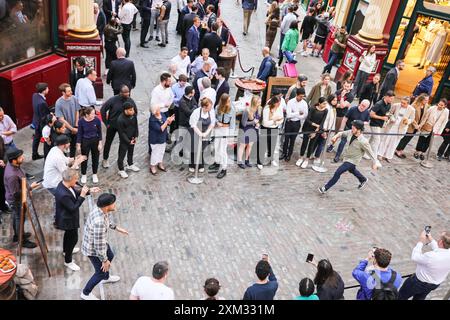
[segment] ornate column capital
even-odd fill
[[[68,15],[67,27],[68,29],[68,35],[71,37],[81,39],[92,39],[98,36],[99,33],[97,29],[96,22],[94,21],[93,0],[69,0],[67,11]]]

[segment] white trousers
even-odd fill
[[[215,138],[214,142],[215,156],[215,163],[220,164],[221,171],[222,170],[227,170],[228,154],[227,155],[228,138],[222,138],[222,137],[230,135],[230,131],[228,127],[226,128],[217,128],[213,131],[215,136],[219,136],[219,138]]]
[[[151,144],[152,151],[150,164],[153,166],[155,166],[163,162],[163,160],[165,152],[166,147],[166,143],[162,143],[164,144]]]

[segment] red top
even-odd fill
[[[3,273],[0,269],[0,286],[8,282],[13,279],[14,275],[16,274],[17,268],[14,269],[14,270],[8,273]],[[6,256],[12,260],[13,260],[13,262],[17,264],[15,256],[9,251],[2,248],[0,248],[0,255]]]

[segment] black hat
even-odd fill
[[[55,144],[56,146],[60,146],[63,145],[68,144],[70,143],[70,139],[67,135],[63,134],[61,135],[59,135],[55,140]]]
[[[8,161],[11,161],[16,159],[22,155],[23,155],[24,151],[16,148],[9,148],[6,154],[7,154],[7,157]]]
[[[113,204],[116,202],[116,196],[113,194],[107,193],[101,194],[97,201],[97,205],[99,208],[103,208]]]
[[[364,131],[364,122],[360,120],[355,120],[352,122],[352,126],[353,126],[358,129],[362,131]]]

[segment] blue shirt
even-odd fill
[[[358,266],[354,269],[352,274],[354,278],[358,281],[361,286],[357,294],[357,300],[371,300],[373,291],[376,285],[377,280],[367,272],[365,270],[368,264],[368,260],[361,260]],[[375,270],[375,271],[382,283],[387,283],[390,279],[392,275],[392,269],[389,267],[387,271],[383,271]],[[402,282],[401,274],[397,272],[396,280],[394,282],[394,286],[398,289]]]
[[[75,95],[78,101],[79,105],[84,107],[91,106],[95,106],[96,104],[96,96],[94,87],[92,81],[87,78],[82,78],[77,81],[75,91]]]
[[[243,300],[273,300],[275,295],[278,288],[278,284],[277,279],[271,269],[269,277],[269,281],[265,284],[259,284],[255,283],[247,289],[244,295]]]
[[[82,143],[83,140],[94,140],[92,139],[102,140],[102,130],[100,118],[96,117],[91,121],[87,121],[83,118],[80,119],[78,124],[77,143]]]
[[[259,71],[257,77],[259,80],[266,81],[266,83],[271,73],[272,68],[272,64],[269,59],[273,59],[269,56],[264,58],[259,69]]]
[[[416,87],[413,93],[413,96],[418,96],[424,93],[431,95],[434,84],[434,80],[432,75],[430,75],[421,80]]]
[[[162,112],[161,114],[161,119],[158,119],[152,114],[149,120],[149,143],[152,144],[161,144],[166,143],[168,134],[167,132],[167,128],[163,131],[161,131],[161,126],[166,122],[167,118]]]
[[[345,116],[347,119],[347,121],[345,129],[350,131],[352,122],[356,120],[360,120],[364,122],[369,122],[370,117],[370,113],[368,109],[367,109],[363,112],[359,112],[358,106],[355,106],[350,108],[347,112]]]
[[[182,87],[181,86],[179,82],[173,85],[172,88],[171,88],[174,95],[174,105],[177,107],[179,107],[179,103],[185,92],[186,85]]]

